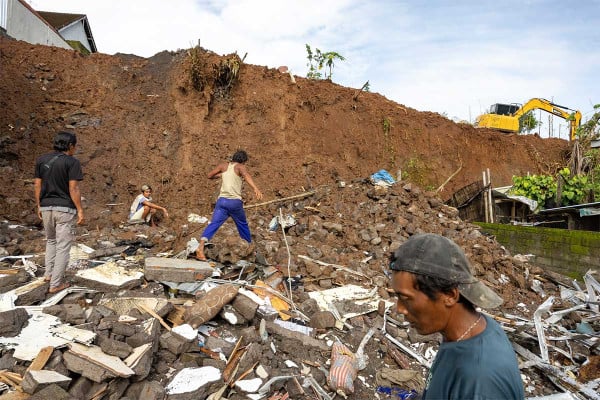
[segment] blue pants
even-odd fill
[[[215,206],[211,221],[202,234],[201,239],[210,240],[225,221],[230,217],[232,218],[236,225],[240,237],[249,243],[251,243],[251,235],[243,207],[243,203],[242,200],[236,199],[230,199],[219,197]]]

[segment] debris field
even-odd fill
[[[227,221],[207,248],[208,263],[190,257],[209,216],[189,215],[189,222],[176,228],[121,224],[115,228],[89,229],[78,226],[77,243],[73,248],[67,277],[74,286],[50,297],[47,283],[43,282],[44,233],[36,227],[1,223],[0,228],[0,289],[2,293],[0,378],[4,392],[0,399],[20,398],[43,399],[257,399],[410,398],[420,391],[441,336],[419,336],[397,312],[387,273],[388,254],[414,233],[431,232],[449,237],[464,249],[476,274],[506,300],[498,310],[483,310],[501,323],[516,348],[526,393],[530,397],[564,393],[580,398],[597,398],[600,381],[598,283],[592,271],[579,282],[538,268],[523,255],[511,255],[491,237],[484,235],[477,226],[460,220],[456,209],[445,205],[437,194],[402,180],[385,186],[366,178],[349,182],[339,181],[275,201],[249,205],[246,210],[254,240],[251,246],[239,239],[234,225]],[[340,362],[352,366],[340,372]]]

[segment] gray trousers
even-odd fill
[[[64,275],[70,259],[70,251],[74,236],[73,228],[76,214],[58,211],[42,211],[42,217],[47,240],[45,258],[45,278],[50,278],[50,288],[56,287],[63,283]]]

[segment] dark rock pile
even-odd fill
[[[249,245],[238,238],[234,225],[226,222],[206,251],[210,264],[188,259],[186,247],[193,237],[199,237],[205,225],[165,220],[159,229],[135,224],[100,229],[78,228],[77,242],[95,250],[86,257],[73,257],[69,274],[71,281],[85,288],[52,301],[46,293],[47,284],[24,271],[33,264],[43,265],[44,239],[40,229],[0,223],[0,254],[1,262],[0,293],[15,295],[14,304],[26,307],[1,311],[3,349],[0,364],[2,382],[33,395],[29,398],[134,399],[262,398],[328,398],[335,392],[327,378],[332,343],[341,342],[354,353],[371,327],[373,336],[364,346],[366,368],[359,369],[350,398],[388,398],[400,392],[420,391],[426,368],[412,356],[402,351],[385,336],[384,332],[430,361],[441,338],[437,335],[423,337],[413,332],[396,312],[386,272],[389,253],[409,237],[420,232],[433,232],[451,238],[465,250],[477,276],[497,291],[506,301],[500,310],[487,310],[512,329],[514,318],[530,321],[534,310],[545,300],[532,287],[534,277],[549,276],[543,271],[511,255],[492,238],[481,233],[477,226],[460,220],[456,209],[446,206],[433,192],[425,192],[415,185],[399,183],[386,188],[364,180],[317,188],[312,194],[246,208],[255,243]],[[40,313],[55,319],[52,330],[63,342],[41,346],[34,359],[18,359],[19,347],[9,341],[37,322]],[[217,271],[218,275],[196,274],[192,282],[149,281],[143,278],[145,263],[150,257]],[[364,288],[376,305],[366,311],[355,300],[340,299],[328,310],[310,295],[338,288]],[[558,390],[533,368],[522,368],[527,395],[551,394]],[[123,284],[109,276],[101,281],[80,278],[81,271],[110,263],[129,277]],[[402,383],[395,382],[387,372],[400,369],[416,371],[412,378]],[[556,294],[561,278],[553,276],[540,282],[546,294]],[[520,342],[536,353],[536,343],[525,340]],[[283,310],[275,307],[275,298],[288,305]],[[42,276],[40,268],[32,274]]]

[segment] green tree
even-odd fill
[[[345,61],[345,58],[340,54],[336,52],[332,51],[324,53],[323,52],[323,57],[325,61],[325,65],[329,68],[329,74],[326,78],[331,80],[332,78],[332,72],[335,62],[335,60],[344,61]]]
[[[307,73],[307,78],[312,79],[322,79],[323,77],[321,70],[326,66],[329,70],[329,74],[325,73],[324,79],[332,79],[332,73],[336,60],[345,61],[345,58],[340,54],[334,51],[324,52],[317,48],[313,51],[310,45],[305,44],[308,62],[307,65],[309,69]]]
[[[519,118],[519,132],[524,132],[528,133],[532,130],[541,125],[539,121],[535,118],[533,111],[529,111],[523,115]]]
[[[321,52],[317,47],[313,53],[310,45],[306,44],[307,57],[308,61],[307,65],[309,69],[307,73],[307,78],[312,79],[321,79],[322,75],[320,71],[323,66],[323,57]]]

